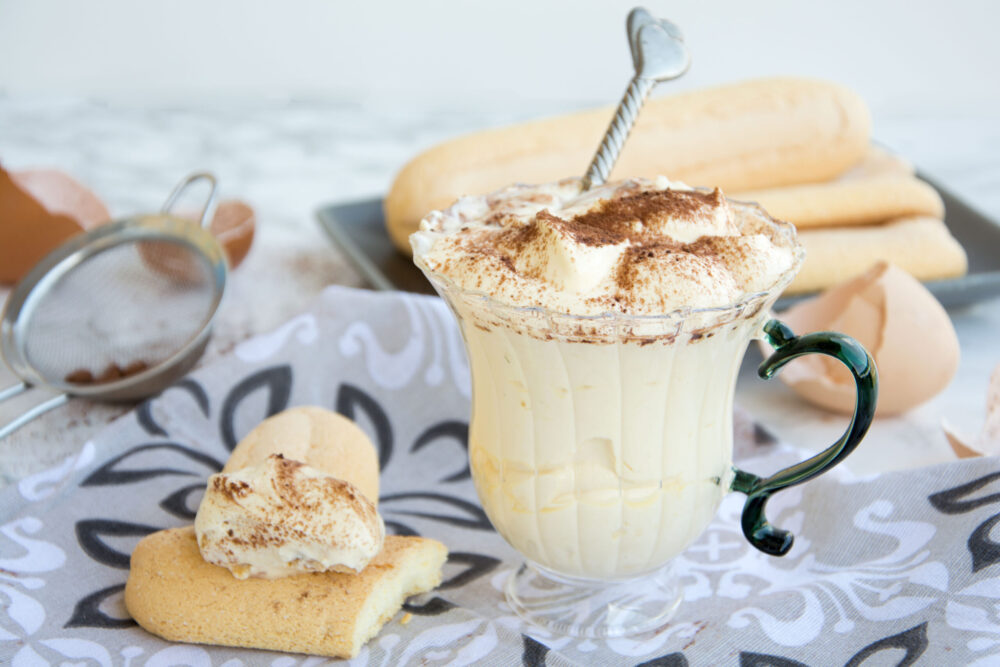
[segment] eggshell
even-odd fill
[[[209,230],[220,243],[232,269],[239,265],[249,252],[254,237],[255,227],[255,213],[248,204],[235,200],[219,202],[209,226]],[[200,281],[200,273],[194,264],[188,250],[167,242],[148,241],[138,244],[139,253],[148,266],[158,272],[182,283],[190,283]],[[195,219],[194,215],[179,214],[184,218]]]
[[[992,456],[1000,454],[1000,364],[992,372],[986,398],[986,418],[981,432],[974,438],[968,438],[960,436],[955,428],[945,421],[942,422],[942,427],[949,443],[958,458],[967,458],[979,456]]]
[[[95,194],[66,174],[55,170],[36,170],[8,172],[0,168],[0,283],[15,283],[50,251],[69,238],[110,219],[109,211]]]
[[[236,200],[227,200],[219,203],[210,225],[210,231],[222,244],[227,256],[231,268],[235,268],[243,261],[250,249],[255,235],[255,214],[253,209],[246,203]]]
[[[948,442],[958,459],[980,457],[986,455],[993,455],[997,453],[996,451],[988,452],[978,447],[967,444],[969,440],[959,435],[948,422],[942,420],[942,428]]]
[[[898,414],[930,399],[945,388],[956,372],[959,358],[959,344],[954,328],[944,308],[920,282],[897,267],[881,262],[860,276],[832,288],[815,298],[796,305],[780,316],[798,334],[820,331],[838,331],[854,337],[873,355],[879,375],[879,392],[876,415],[882,416]],[[853,413],[856,397],[853,379],[847,369],[839,361],[824,355],[810,355],[791,362],[778,376],[806,400],[824,408],[843,413]]]

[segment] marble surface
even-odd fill
[[[572,105],[539,104],[517,109],[384,106],[347,101],[246,106],[234,103],[166,108],[111,106],[80,100],[0,97],[0,160],[7,168],[56,167],[71,173],[102,196],[115,216],[156,210],[174,184],[189,172],[208,169],[219,177],[222,197],[247,200],[257,211],[258,237],[246,262],[233,273],[212,341],[201,363],[210,362],[250,335],[269,330],[305,308],[326,284],[362,285],[361,280],[319,230],[313,211],[327,203],[377,196],[386,190],[396,170],[418,151],[454,134],[535,116],[588,106],[586,99]],[[880,420],[853,463],[859,471],[919,465],[951,456],[938,426],[942,416],[970,433],[980,427],[988,373],[1000,360],[994,333],[1000,329],[1000,300],[952,313],[965,355],[957,379],[941,397],[900,419]],[[875,118],[874,135],[992,218],[1000,221],[1000,128],[990,114],[968,109],[937,111],[930,115],[916,112]],[[129,406],[74,400],[0,442],[0,486],[63,460]],[[782,436],[811,448],[825,445],[844,422],[800,403],[777,382],[765,383],[747,378],[741,381],[737,399]],[[39,398],[22,397],[0,407],[0,422]],[[2,368],[0,387],[13,382]]]

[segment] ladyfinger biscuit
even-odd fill
[[[665,175],[692,185],[718,186],[728,192],[832,179],[862,159],[868,147],[870,123],[867,107],[858,95],[840,85],[808,79],[780,78],[743,82],[651,100],[642,111],[614,171],[613,178]],[[410,254],[408,238],[428,211],[445,207],[460,196],[487,193],[517,182],[542,183],[583,174],[614,113],[610,107],[475,133],[445,142],[417,156],[399,172],[385,200],[385,218],[390,235],[399,249]]]
[[[192,526],[155,532],[141,540],[134,550],[124,596],[128,612],[145,630],[171,641],[253,648],[350,658],[400,609],[406,597],[433,589],[441,582],[441,568],[447,557],[446,547],[437,541],[418,537],[387,536],[382,550],[360,574],[308,573],[277,579],[236,579],[226,569],[208,563],[201,558]]]
[[[350,420],[330,410],[314,406],[304,406],[289,409],[264,420],[238,443],[224,467],[222,472],[232,472],[249,466],[260,465],[272,454],[281,454],[286,458],[304,463],[311,467],[353,484],[373,503],[377,505],[379,496],[379,465],[376,449],[364,432]]]
[[[876,145],[870,145],[862,161],[838,176],[836,180],[840,181],[863,180],[874,177],[891,176],[913,176],[915,172],[914,165],[904,158]]]
[[[773,217],[791,222],[801,230],[805,228],[872,224],[909,216],[944,217],[944,207],[941,197],[933,187],[912,176],[876,176],[867,178],[745,191],[730,195],[733,199],[758,202]]]
[[[901,268],[921,281],[939,280],[964,275],[967,270],[966,254],[960,245],[950,234],[941,220],[925,217],[913,217],[873,226],[821,229],[800,231],[798,236],[806,250],[806,258],[802,268],[785,293],[794,294],[819,290],[844,281],[862,273],[878,261],[887,261]]]

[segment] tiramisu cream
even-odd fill
[[[711,520],[732,479],[732,401],[736,375],[748,341],[759,335],[770,305],[794,274],[803,256],[791,226],[771,219],[754,205],[729,202],[719,193],[694,190],[662,179],[616,182],[582,193],[577,179],[541,186],[516,186],[488,196],[463,198],[447,210],[431,212],[411,239],[416,260],[454,310],[465,338],[474,382],[469,444],[472,473],[483,506],[499,533],[532,562],[566,576],[606,580],[634,578],[659,568],[696,538]]]
[[[381,549],[384,537],[384,525],[373,504],[352,484],[277,454],[270,456],[260,465],[211,476],[195,519],[195,530],[200,551],[205,561],[228,568],[238,580],[249,577],[276,578],[304,572],[360,572]]]

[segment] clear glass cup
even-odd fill
[[[499,302],[488,294],[464,289],[414,258],[456,316],[465,341],[472,375],[472,410],[468,446],[473,480],[483,507],[498,532],[527,559],[525,565],[509,578],[506,593],[510,605],[524,618],[557,633],[593,637],[625,636],[662,628],[680,603],[680,590],[669,571],[669,562],[703,533],[728,491],[748,494],[741,527],[751,544],[772,555],[784,555],[792,545],[792,535],[767,523],[763,509],[770,494],[826,471],[855,449],[873,418],[878,383],[873,361],[858,343],[838,333],[821,333],[797,337],[769,315],[772,304],[798,271],[803,255],[790,224],[775,221],[755,205],[732,202],[735,214],[759,216],[795,246],[795,264],[768,289],[725,307],[687,308],[656,316],[603,315],[583,316]],[[838,442],[810,459],[765,478],[733,468],[733,399],[737,374],[749,341],[763,336],[776,350],[758,369],[765,379],[797,355],[823,353],[844,361],[855,377],[859,399],[850,426]]]

